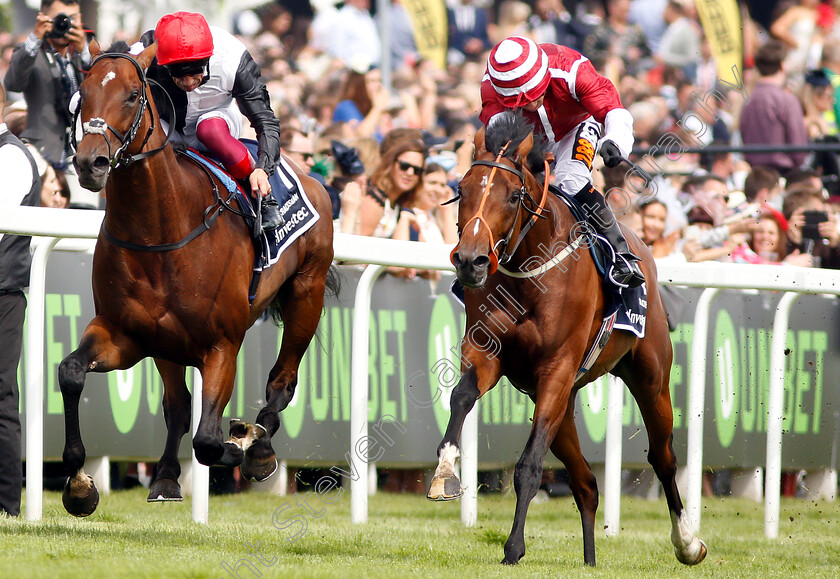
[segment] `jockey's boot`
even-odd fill
[[[285,221],[279,211],[278,203],[272,194],[269,194],[262,198],[261,209],[261,220],[263,231],[270,232],[284,225]]]
[[[607,273],[608,277],[617,285],[624,287],[637,287],[644,283],[644,276],[639,266],[640,258],[631,252],[627,242],[613,213],[602,194],[596,190],[591,185],[587,185],[575,197],[583,207],[589,224],[610,243],[615,251],[616,257],[614,264]]]

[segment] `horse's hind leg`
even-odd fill
[[[667,347],[667,360],[661,359],[663,349],[651,348],[644,341],[634,355],[633,368],[621,375],[636,400],[648,433],[649,445],[648,459],[661,483],[666,497],[672,525],[671,539],[678,561],[688,565],[698,564],[705,558],[707,551],[705,543],[694,535],[694,528],[682,504],[676,482],[677,462],[672,443],[673,415],[669,389],[669,371],[672,351]]]
[[[163,408],[167,429],[167,437],[164,451],[158,463],[155,477],[151,484],[147,502],[166,501],[179,501],[183,499],[178,481],[181,471],[178,452],[182,437],[189,430],[191,415],[191,396],[186,386],[185,377],[185,367],[160,359],[154,359],[164,384]]]
[[[81,517],[91,515],[98,505],[99,495],[91,477],[83,471],[86,455],[80,432],[79,417],[79,402],[84,386],[86,373],[90,371],[105,372],[129,367],[135,364],[141,357],[133,342],[124,337],[108,322],[97,316],[86,328],[78,348],[64,359],[59,366],[58,372],[59,384],[63,399],[65,419],[65,445],[63,453],[63,462],[68,478],[64,488],[62,499],[65,508],[70,514]]]
[[[285,306],[282,310],[283,334],[279,355],[269,374],[266,389],[266,404],[260,411],[256,419],[257,437],[245,450],[245,457],[241,466],[242,475],[250,480],[263,481],[272,475],[277,467],[275,453],[270,440],[279,428],[280,422],[279,413],[286,408],[293,396],[297,384],[299,365],[317,329],[324,302],[325,276],[300,272],[296,276],[286,281],[280,291],[280,298]]]
[[[563,421],[550,447],[554,455],[563,462],[570,476],[570,486],[575,500],[581,515],[584,550],[584,560],[587,565],[595,566],[596,562],[594,536],[596,514],[599,501],[597,483],[588,463],[584,458],[582,454],[574,420],[574,394],[567,407]]]

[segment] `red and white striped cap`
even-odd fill
[[[494,47],[489,55],[487,69],[491,84],[500,97],[505,107],[512,108],[522,106],[537,99],[543,95],[551,78],[548,69],[548,56],[532,39],[516,36],[510,36]]]

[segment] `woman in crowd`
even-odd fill
[[[410,224],[412,229],[418,232],[418,241],[434,243],[457,243],[457,229],[454,205],[440,205],[454,195],[447,183],[447,171],[440,165],[431,162],[426,167],[419,186],[406,204],[413,214]]]
[[[666,257],[672,253],[679,237],[679,232],[674,232],[666,237],[664,233],[668,214],[667,206],[660,200],[653,198],[639,204],[641,214],[642,226],[642,239],[650,248],[655,258]]]
[[[750,242],[742,244],[732,252],[732,258],[734,263],[777,264],[797,265],[807,267],[813,266],[813,257],[807,253],[801,253],[798,249],[794,249],[791,253],[787,254],[787,232],[790,226],[782,213],[770,207],[765,205],[756,224],[753,228]]]
[[[394,236],[405,201],[410,198],[419,185],[423,173],[427,150],[422,141],[412,140],[404,140],[397,142],[385,151],[379,164],[370,177],[370,182],[359,207],[360,234],[377,237],[390,238]]]
[[[64,176],[63,171],[55,169],[51,164],[45,163],[46,169],[41,176],[42,181],[41,194],[41,206],[45,207],[60,208],[68,208],[70,201],[70,191],[69,186]]]
[[[376,134],[381,118],[388,106],[390,95],[387,89],[383,86],[381,70],[377,68],[372,68],[364,73],[348,69],[339,100],[334,110],[332,121],[348,123],[356,136],[372,136]]]
[[[800,91],[800,101],[803,108],[804,118],[809,140],[813,141],[829,135],[836,135],[838,131],[836,121],[833,117],[834,105],[834,88],[830,79],[823,70],[811,70],[805,76],[805,81]]]

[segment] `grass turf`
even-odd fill
[[[676,561],[669,540],[670,526],[665,502],[622,497],[620,532],[615,538],[596,532],[597,568],[584,567],[579,518],[572,499],[555,499],[531,506],[526,527],[526,555],[517,567],[499,565],[512,520],[513,496],[480,495],[478,525],[470,530],[461,526],[459,502],[431,503],[419,496],[382,494],[370,497],[368,524],[351,524],[349,492],[332,504],[324,504],[313,494],[308,499],[313,515],[302,504],[304,493],[288,498],[255,493],[211,497],[209,526],[192,523],[190,502],[146,504],[144,488],[103,496],[97,511],[88,519],[77,519],[65,513],[59,493],[45,493],[43,521],[35,523],[0,517],[1,552],[0,577],[50,578],[151,577],[217,578],[234,576],[222,567],[247,559],[263,577],[483,577],[658,577],[835,578],[840,574],[840,504],[783,498],[779,538],[771,541],[763,537],[763,505],[740,499],[705,498],[701,534],[710,549],[705,562],[689,569]],[[247,578],[259,576],[239,562],[238,577]],[[262,563],[249,553],[245,543],[256,546]]]

